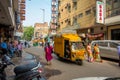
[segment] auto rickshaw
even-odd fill
[[[63,33],[65,34],[57,35],[54,37],[54,52],[59,58],[63,58],[77,63],[77,64],[82,65],[84,59],[84,55],[86,51],[83,45],[83,42],[81,38],[76,34],[68,33],[70,34],[67,33]]]

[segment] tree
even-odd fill
[[[27,27],[24,27],[23,39],[30,41],[32,39],[34,32],[34,28],[31,26]]]

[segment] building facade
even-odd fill
[[[17,25],[21,23],[20,18],[19,6],[20,4],[18,3],[22,1],[20,0],[3,0],[5,1],[0,1],[0,41],[6,40],[9,41],[14,40],[14,37],[19,25]]]
[[[46,22],[44,23],[35,23],[34,28],[34,38],[45,38],[48,34],[48,28],[49,30],[48,25],[48,23]]]
[[[76,24],[78,26],[76,30],[77,32],[80,36],[82,35],[86,35],[88,38],[93,39],[105,39],[106,37],[105,38],[106,32],[106,26],[105,28],[104,23],[100,23],[95,20],[97,19],[96,15],[97,9],[96,11],[97,7],[97,4],[96,6],[97,1],[95,0],[58,0],[58,26],[60,31],[65,27],[69,26],[74,27],[75,27]]]
[[[51,34],[56,34],[57,24],[57,2],[59,1],[55,0],[52,0],[51,3],[51,19],[50,26]]]
[[[120,0],[104,0],[105,6],[105,24],[107,28],[107,39],[112,40],[120,40]]]
[[[24,19],[25,21],[25,16],[26,10],[25,12],[26,6],[26,0],[18,0],[18,3],[14,3],[18,5],[18,7],[15,13],[15,14],[16,19],[15,17],[16,21],[15,36],[15,39],[19,39],[17,40],[21,39],[21,37],[23,34],[23,24],[22,26]]]

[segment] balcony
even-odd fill
[[[13,2],[11,0],[0,0],[0,15],[1,17],[0,17],[0,24],[3,24],[8,26],[15,26],[15,16],[14,16],[14,10],[15,8],[13,8],[12,4],[13,5]],[[17,0],[16,1],[17,2]],[[15,7],[15,6],[14,7]]]
[[[56,2],[52,2],[52,5],[56,5]]]
[[[25,3],[25,0],[21,0],[21,3]]]
[[[21,20],[25,20],[25,16],[21,15],[20,18]]]
[[[21,8],[20,13],[21,14],[25,14],[25,10],[22,10]]]
[[[20,9],[25,9],[25,4],[21,3],[20,5]]]

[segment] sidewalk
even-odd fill
[[[35,59],[34,58],[33,56],[29,54],[24,51],[23,52],[22,57],[15,57],[10,60],[15,64],[15,66],[11,65],[8,65],[6,69],[5,69],[7,77],[7,80],[13,80],[15,75],[14,72],[14,67],[19,65],[27,63]]]
[[[38,59],[36,60],[40,61],[44,68],[44,74],[43,75],[47,78],[48,78],[52,75],[51,68],[53,67],[48,66],[46,60],[45,59],[44,48],[40,47],[32,47],[28,48],[25,48],[23,54],[22,53],[22,58],[20,57],[16,57],[12,59],[13,63],[15,63],[17,67],[17,65],[19,65],[24,64],[28,62],[29,62],[35,58],[31,55],[33,55]],[[7,67],[6,70],[7,75],[8,79],[9,80],[13,80],[15,74],[14,73],[14,67],[16,66],[11,65]]]

